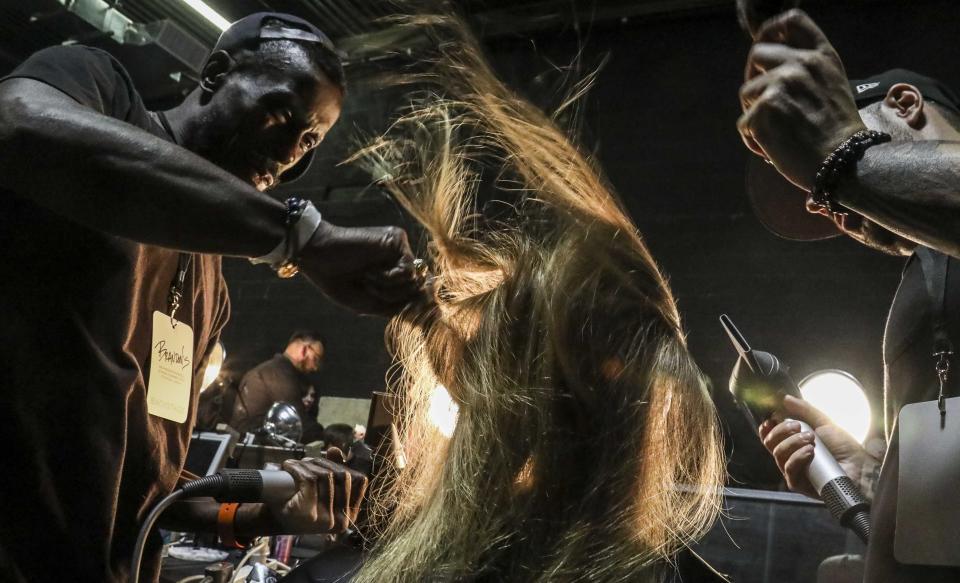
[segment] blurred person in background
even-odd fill
[[[323,439],[324,426],[318,422],[319,408],[319,401],[316,390],[312,385],[302,399],[304,411],[304,415],[302,419],[303,430],[301,442],[305,444],[312,443]]]
[[[308,415],[304,399],[312,390],[316,401],[316,393],[309,375],[320,370],[325,354],[325,343],[319,332],[312,330],[300,330],[292,334],[283,352],[256,366],[244,375],[239,385],[229,425],[241,433],[256,432],[263,424],[266,413],[274,403],[280,402],[293,404],[303,423]]]

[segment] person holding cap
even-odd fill
[[[909,257],[887,320],[884,340],[886,453],[875,484],[869,468],[881,463],[819,411],[803,401],[787,397],[784,406],[786,415],[809,422],[815,433],[802,433],[794,420],[765,424],[759,429],[765,445],[773,455],[792,490],[816,496],[804,473],[813,456],[814,440],[825,442],[852,480],[861,480],[862,490],[872,496],[872,530],[865,559],[866,583],[926,583],[960,581],[960,569],[944,561],[915,560],[911,545],[928,544],[907,533],[920,532],[931,541],[940,535],[929,531],[930,517],[909,515],[917,499],[898,499],[898,490],[916,478],[901,470],[901,464],[915,459],[900,458],[903,428],[898,415],[907,404],[931,403],[935,410],[938,399],[960,395],[956,378],[948,370],[955,342],[960,342],[960,279],[947,274],[960,268],[960,230],[956,226],[960,220],[960,97],[942,82],[899,68],[862,80],[848,80],[839,56],[816,24],[803,12],[795,9],[765,22],[748,56],[745,82],[739,92],[744,112],[737,126],[748,149],[770,163],[791,184],[764,179],[761,188],[749,188],[756,214],[773,231],[794,239],[816,239],[843,233],[868,246],[887,253]],[[956,463],[952,457],[931,462],[943,469]],[[955,502],[944,500],[943,513],[950,512]],[[945,545],[957,544],[948,537],[940,537]]]
[[[0,580],[126,582],[130,557],[142,519],[178,483],[196,414],[198,385],[209,349],[215,344],[228,315],[228,297],[219,256],[247,257],[286,278],[299,271],[332,300],[358,312],[390,315],[422,293],[405,233],[396,227],[342,228],[325,221],[310,202],[295,197],[280,202],[264,192],[299,175],[339,116],[345,93],[343,67],[331,41],[316,26],[289,14],[261,13],[243,18],[225,30],[200,71],[199,86],[179,105],[166,112],[148,112],[124,68],[106,52],[78,45],[51,47],[34,54],[0,82],[0,253],[7,272],[0,293],[6,312],[0,331],[0,437],[6,445],[6,470],[0,493]],[[286,463],[300,490],[277,508],[252,503],[226,509],[213,504],[179,505],[166,518],[179,529],[218,531],[227,543],[258,533],[324,532],[341,529],[352,519],[366,482],[363,476],[325,459]],[[160,537],[155,534],[142,570],[144,580],[156,580],[159,568]]]

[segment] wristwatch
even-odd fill
[[[282,278],[291,278],[300,270],[296,262],[300,253],[319,228],[322,218],[321,214],[316,208],[311,201],[296,197],[291,197],[286,200],[287,213],[285,237],[274,249],[265,255],[248,259],[253,264],[267,264]]]

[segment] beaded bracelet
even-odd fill
[[[836,201],[833,192],[843,175],[861,159],[868,148],[881,143],[889,142],[892,138],[889,134],[873,130],[860,130],[842,142],[832,153],[828,155],[818,169],[811,194],[812,204],[835,214],[846,214],[847,210]]]

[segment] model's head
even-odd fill
[[[470,578],[513,581],[646,581],[662,562],[708,527],[716,514],[723,469],[715,412],[701,373],[688,353],[673,297],[641,237],[590,160],[584,157],[550,118],[512,93],[495,77],[473,40],[454,19],[418,17],[444,52],[422,79],[442,88],[445,98],[427,94],[384,139],[362,153],[369,166],[428,232],[430,241],[423,253],[434,277],[435,304],[410,309],[392,322],[387,335],[399,363],[391,386],[401,404],[398,425],[406,464],[393,482],[375,493],[373,503],[392,510],[389,525],[357,580],[387,582]],[[435,424],[437,384],[443,384],[458,407],[456,427],[448,439]],[[494,204],[480,204],[479,183],[490,175]]]
[[[331,424],[325,427],[322,438],[326,448],[335,447],[341,450],[346,455],[353,441],[353,430],[351,426],[341,423]]]
[[[343,69],[339,58],[323,34],[291,17],[259,17],[255,15],[239,21],[226,31],[207,60],[201,72],[199,100],[200,108],[194,122],[194,139],[192,149],[260,190],[269,189],[279,182],[283,173],[291,169],[320,143],[339,117],[345,90]],[[245,30],[238,40],[229,34],[238,26]],[[224,37],[235,42],[224,42]]]

